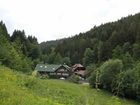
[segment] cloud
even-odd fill
[[[25,30],[26,34],[36,36],[40,42],[48,40],[52,40],[60,38],[66,37],[77,34],[80,32],[84,32],[87,31],[95,25],[100,25],[101,23],[105,23],[110,21],[114,21],[130,14],[134,14],[138,12],[140,12],[140,0],[0,0],[0,19],[4,21],[6,24],[8,28],[9,33],[12,34],[13,30],[16,29]]]

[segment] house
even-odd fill
[[[66,65],[62,65],[48,64],[37,64],[36,68],[34,69],[41,75],[49,75],[49,77],[54,78],[66,78],[70,76],[71,74],[71,68],[70,67]]]
[[[79,64],[76,64],[72,66],[72,72],[77,75],[83,78],[85,78],[86,74],[86,69],[83,65]]]
[[[67,78],[72,75],[74,74],[79,76],[81,78],[85,79],[86,77],[86,70],[84,66],[80,64],[76,64],[71,67],[67,66],[68,65],[63,65],[49,64],[37,64],[35,70],[41,75],[47,75],[51,78],[60,78],[58,79],[62,78],[60,79]]]

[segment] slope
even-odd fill
[[[133,52],[133,44],[138,43],[140,42],[140,19],[140,13],[137,14],[128,16],[117,21],[104,24],[103,24],[99,26],[95,26],[90,30],[84,33],[81,33],[70,38],[67,38],[63,40],[59,41],[57,39],[57,45],[53,46],[55,48],[55,52],[60,53],[61,56],[64,57],[70,57],[72,64],[77,63],[83,63],[84,52],[86,51],[86,48],[91,48],[94,52],[94,61],[91,63],[98,63],[103,62],[107,60],[112,58],[112,53],[114,48],[115,49],[118,45],[122,47],[126,45],[126,44],[129,45],[130,48],[124,51],[126,52],[123,53],[130,52],[131,56],[135,55],[131,52]],[[48,43],[50,42],[46,42],[46,44],[42,42],[41,46],[45,45],[42,50],[43,54],[47,54],[48,50],[50,54],[51,47]],[[55,41],[52,43],[56,43]]]
[[[95,89],[91,89],[89,86],[85,85],[79,85],[71,83],[65,81],[55,80],[44,80],[38,79],[32,76],[27,76],[27,75],[16,72],[14,72],[10,69],[2,66],[0,66],[0,104],[3,105],[138,105],[138,103],[131,101],[130,101],[124,99],[120,99],[116,97],[113,96],[113,98],[109,93],[99,90],[101,91],[96,91]]]

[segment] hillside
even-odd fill
[[[86,86],[78,85],[56,80],[42,80],[34,78],[35,77],[24,75],[26,74],[30,74],[35,67],[37,63],[60,64],[66,64],[70,66],[74,64],[79,63],[83,64],[86,68],[86,77],[89,81],[92,88],[96,88],[107,91],[114,95],[136,100],[140,100],[140,13],[131,16],[131,15],[114,22],[103,24],[99,26],[95,26],[90,30],[84,33],[81,33],[70,38],[66,38],[54,41],[48,42],[44,42],[39,45],[37,40],[38,39],[32,36],[27,36],[24,31],[16,30],[10,35],[8,34],[7,29],[5,25],[1,20],[0,25],[0,65],[3,65],[12,69],[13,70],[1,70],[0,77],[1,87],[1,99],[2,105],[8,104],[12,101],[14,105],[21,102],[22,99],[24,104],[30,104],[35,103],[39,104],[43,103],[44,105],[47,101],[51,105],[58,103],[61,104],[72,105],[80,103],[80,105],[90,104],[94,104],[99,103],[100,105],[104,105],[102,102],[108,103],[113,101],[118,102],[116,98],[112,99],[110,95],[103,91],[97,92],[97,91]],[[16,71],[24,73],[24,74],[16,73]],[[1,69],[8,69],[4,67],[1,67]],[[125,105],[124,101],[121,102]]]
[[[68,65],[72,65],[76,63],[80,63],[84,65],[86,67],[87,71],[87,77],[89,80],[91,86],[95,88],[105,89],[111,93],[116,95],[133,99],[140,99],[140,13],[138,13],[134,15],[130,15],[117,21],[104,24],[103,24],[99,26],[95,26],[90,30],[84,33],[81,33],[70,38],[63,39],[59,40],[57,40],[57,44],[55,44],[55,46],[46,45],[50,42],[47,42],[45,46],[42,50],[42,60],[44,63],[55,64],[59,63],[63,64],[64,63]],[[40,45],[43,46],[43,43]],[[56,43],[55,41],[52,43]]]
[[[52,55],[51,54],[52,46],[55,50],[54,51],[55,53],[59,53],[62,57],[69,57],[72,64],[79,63],[83,63],[84,65],[84,61],[83,60],[86,49],[89,48],[94,51],[94,60],[90,63],[101,63],[113,57],[113,51],[118,45],[121,47],[128,45],[129,45],[130,48],[126,49],[124,53],[129,52],[133,57],[133,44],[137,43],[137,45],[140,41],[140,17],[140,13],[137,14],[128,16],[117,21],[104,24],[103,24],[99,26],[95,26],[90,30],[84,33],[81,33],[70,38],[63,39],[49,42],[44,42],[39,45],[43,48],[42,49],[43,54],[48,56],[48,58]],[[46,60],[47,58],[45,58],[45,62]]]
[[[81,85],[70,83],[65,81],[55,80],[49,80],[45,79],[45,80],[38,79],[32,76],[30,76],[16,72],[12,72],[14,71],[10,69],[3,66],[0,66],[0,105],[137,105],[139,104],[133,101],[129,101],[124,99],[120,99],[117,97],[113,96],[110,94],[106,92],[99,90],[101,91],[94,90],[96,89],[91,89],[89,86],[85,85]]]

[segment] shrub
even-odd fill
[[[112,91],[114,87],[113,86],[114,83],[117,77],[117,73],[118,74],[122,71],[123,67],[122,61],[117,59],[115,60],[111,60],[107,61],[99,68],[100,70],[100,81],[103,86],[103,88],[108,90],[111,91]]]
[[[121,94],[118,95],[124,95],[126,97],[135,99],[137,99],[135,98],[140,99],[140,63],[134,65],[136,66],[132,69],[130,69],[122,73],[122,74],[118,76],[117,83],[118,85],[120,82],[119,90]]]
[[[97,69],[93,71],[91,75],[88,79],[89,79],[89,82],[92,87],[95,87],[97,80],[96,82],[97,75],[96,77],[97,71],[99,71],[98,67]]]
[[[32,76],[26,77],[28,76],[24,76],[22,79],[24,80],[19,80],[20,84],[18,85],[24,86],[28,88],[31,88],[38,84],[38,80],[34,77]]]
[[[43,75],[39,75],[39,78],[44,79],[48,79],[49,77],[49,75],[45,74]]]
[[[116,83],[116,89],[115,90],[117,91],[117,95],[125,96],[126,97],[130,97],[128,98],[136,96],[135,92],[136,91],[132,89],[134,81],[135,81],[135,78],[133,70],[129,69],[131,70],[128,70],[125,72],[120,73],[118,76]]]
[[[35,77],[39,77],[40,75],[35,69],[32,73],[32,76]]]
[[[123,64],[121,60],[115,59],[117,60],[109,60],[104,63],[98,68],[93,72],[89,79],[90,85],[94,87],[95,87],[95,84],[98,83],[100,88],[103,88],[110,91],[114,90],[114,84],[116,81],[117,75],[121,72],[123,68]]]
[[[68,79],[70,82],[79,83],[80,77],[78,75],[72,74],[74,75],[71,75]]]

